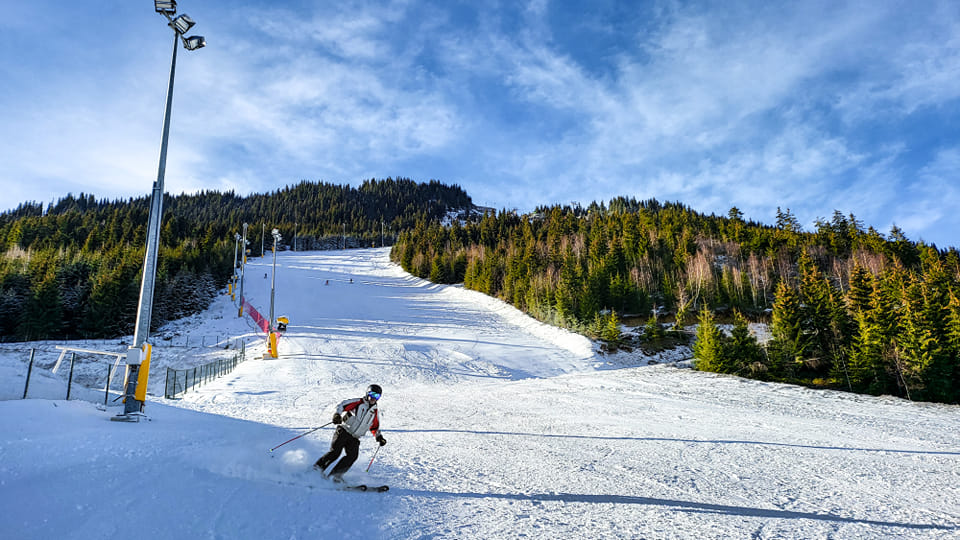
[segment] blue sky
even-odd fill
[[[462,185],[479,205],[527,211],[540,204],[603,201],[619,195],[683,202],[700,211],[724,214],[735,205],[750,219],[773,224],[777,207],[790,208],[808,231],[816,218],[851,213],[886,234],[895,223],[913,240],[960,246],[960,3],[953,1],[744,1],[716,2],[666,1],[354,2],[181,0],[178,8],[198,21],[192,33],[206,36],[206,49],[179,52],[165,191],[175,194],[203,189],[267,192],[306,180],[356,185],[366,178],[405,177]],[[3,210],[28,200],[50,202],[71,192],[111,199],[147,195],[156,176],[165,92],[173,35],[150,1],[106,0],[92,4],[37,0],[6,5],[0,24],[0,178]]]

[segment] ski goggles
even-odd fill
[[[380,393],[374,392],[370,391],[372,392],[367,392],[366,396],[376,401],[380,399],[381,395]]]

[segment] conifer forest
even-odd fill
[[[152,328],[203,310],[231,278],[243,223],[247,223],[248,256],[257,257],[272,248],[271,230],[277,228],[284,238],[279,249],[312,250],[392,245],[391,257],[411,274],[438,283],[457,284],[501,299],[536,318],[602,340],[610,350],[622,345],[621,325],[625,319],[643,327],[643,340],[682,342],[692,337],[695,368],[764,380],[929,401],[960,403],[960,253],[909,239],[896,227],[884,234],[837,210],[806,232],[791,211],[778,209],[774,225],[748,221],[736,207],[723,216],[702,214],[682,204],[624,198],[582,206],[542,206],[531,212],[478,210],[461,187],[391,178],[365,181],[357,187],[305,181],[270,193],[245,196],[215,192],[165,197]],[[107,201],[84,193],[47,204],[27,203],[0,215],[0,338],[6,341],[118,337],[133,333],[144,256],[149,198]],[[750,322],[768,323],[771,336],[761,342],[747,329]]]
[[[305,250],[343,248],[390,244],[401,230],[412,227],[416,221],[441,220],[448,208],[469,208],[471,199],[458,187],[390,178],[363,182],[359,187],[306,182],[270,193],[240,197],[231,192],[203,192],[195,195],[165,196],[152,322],[153,330],[167,321],[202,311],[230,279],[243,223],[249,223],[247,234],[249,256],[256,257],[272,248],[271,230],[277,227],[284,239],[280,248]],[[0,336],[4,341],[114,337],[133,334],[143,268],[150,197],[118,201],[99,201],[92,195],[67,196],[46,206],[30,202],[0,216]]]
[[[960,401],[960,258],[957,251],[908,240],[896,226],[886,235],[839,211],[816,222],[814,231],[806,232],[789,210],[778,210],[774,226],[747,221],[736,207],[725,216],[705,215],[680,204],[617,198],[604,205],[542,207],[527,216],[507,211],[487,213],[482,219],[448,225],[420,220],[413,229],[401,233],[391,255],[407,272],[440,283],[457,283],[504,300],[543,321],[568,328],[614,343],[619,339],[619,321],[625,316],[648,318],[645,330],[650,339],[661,339],[665,321],[677,330],[698,322],[694,346],[695,368],[759,379],[874,394],[888,394],[911,399],[955,403]],[[769,322],[773,337],[761,344],[748,332],[747,321]],[[719,321],[733,325],[728,332],[719,330]]]

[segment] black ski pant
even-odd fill
[[[358,459],[360,442],[357,438],[347,432],[342,426],[338,426],[332,439],[330,451],[325,454],[318,459],[315,465],[322,470],[324,470],[339,457],[342,452],[345,452],[345,456],[340,460],[329,475],[339,475],[345,473],[353,464]]]

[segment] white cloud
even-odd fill
[[[571,9],[564,3],[534,0],[520,4],[451,5],[416,2],[280,3],[215,16],[203,3],[195,14],[208,38],[208,48],[179,57],[168,180],[170,191],[200,186],[264,192],[306,178],[351,183],[370,176],[419,174],[464,186],[475,199],[500,207],[602,199],[617,195],[678,199],[699,209],[724,212],[734,204],[758,219],[770,218],[776,206],[791,207],[803,221],[841,209],[883,226],[893,221],[919,230],[947,223],[944,209],[960,197],[950,185],[951,150],[932,157],[898,124],[913,113],[948,112],[938,129],[947,130],[960,95],[960,19],[952,2],[940,1],[920,7],[868,2],[738,3],[717,9],[703,3],[666,1],[617,9],[637,17],[636,23],[606,19],[602,3],[574,21],[578,37],[594,32],[599,42],[570,41],[571,29],[557,26],[557,10]],[[63,185],[102,187],[107,195],[154,178],[167,46],[127,52],[118,69],[98,68],[93,76],[76,71],[76,57],[62,75],[45,67],[42,89],[1,104],[8,141],[0,156],[9,166],[2,179],[49,179]]]

